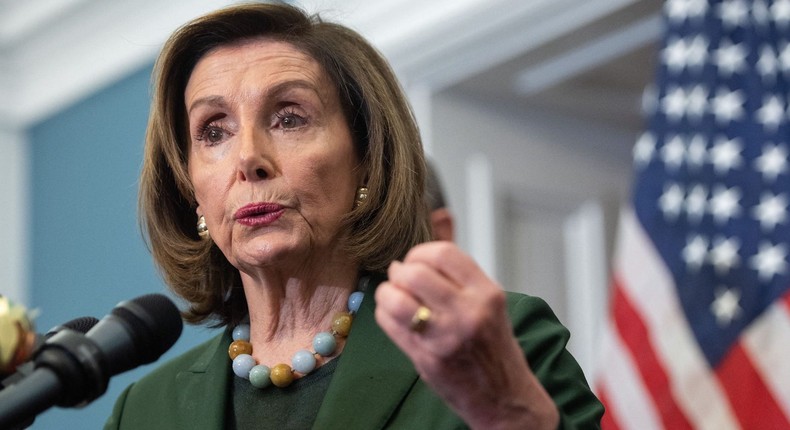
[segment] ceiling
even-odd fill
[[[417,85],[436,91],[456,91],[520,109],[549,109],[631,130],[641,129],[640,95],[652,75],[655,40],[660,36],[659,0],[436,0],[429,2],[414,0],[309,0],[295,2],[310,11],[321,11],[324,19],[339,21],[361,32],[385,54],[407,87]],[[151,63],[166,36],[181,23],[208,11],[234,2],[221,0],[138,0],[133,2],[90,0],[0,0],[0,95],[0,128],[22,129],[137,68]]]

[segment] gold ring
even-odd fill
[[[414,314],[411,319],[409,330],[419,333],[424,331],[431,317],[432,312],[428,307],[421,305]]]

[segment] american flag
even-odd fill
[[[790,222],[787,215],[790,200],[788,84],[790,80],[790,0],[669,0],[664,5],[666,31],[659,52],[660,63],[652,96],[648,96],[649,125],[634,147],[635,182],[630,206],[622,210],[612,278],[612,305],[601,348],[604,356],[596,381],[597,390],[607,409],[603,424],[606,429],[790,429]]]

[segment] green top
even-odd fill
[[[238,377],[232,378],[232,411],[227,412],[227,421],[225,425],[226,430],[243,429],[309,429],[314,421],[329,385],[340,358],[337,357],[309,374],[297,379],[290,386],[283,388],[279,388],[272,386],[262,389],[255,388],[249,381]]]
[[[391,341],[374,321],[374,287],[367,291],[342,354],[313,424],[312,429],[400,429],[421,430],[463,429],[467,427],[419,377],[410,361]],[[126,389],[119,398],[105,429],[173,430],[222,429],[229,419],[233,375],[227,354],[227,347],[231,341],[229,330],[170,361]],[[570,335],[543,300],[521,294],[507,293],[508,312],[517,338],[533,371],[558,407],[562,429],[599,429],[603,407],[591,391],[578,364],[565,348]]]

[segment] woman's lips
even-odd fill
[[[253,203],[244,206],[236,211],[233,218],[239,223],[246,226],[262,226],[270,224],[277,220],[284,212],[285,208],[281,205],[273,203]]]

